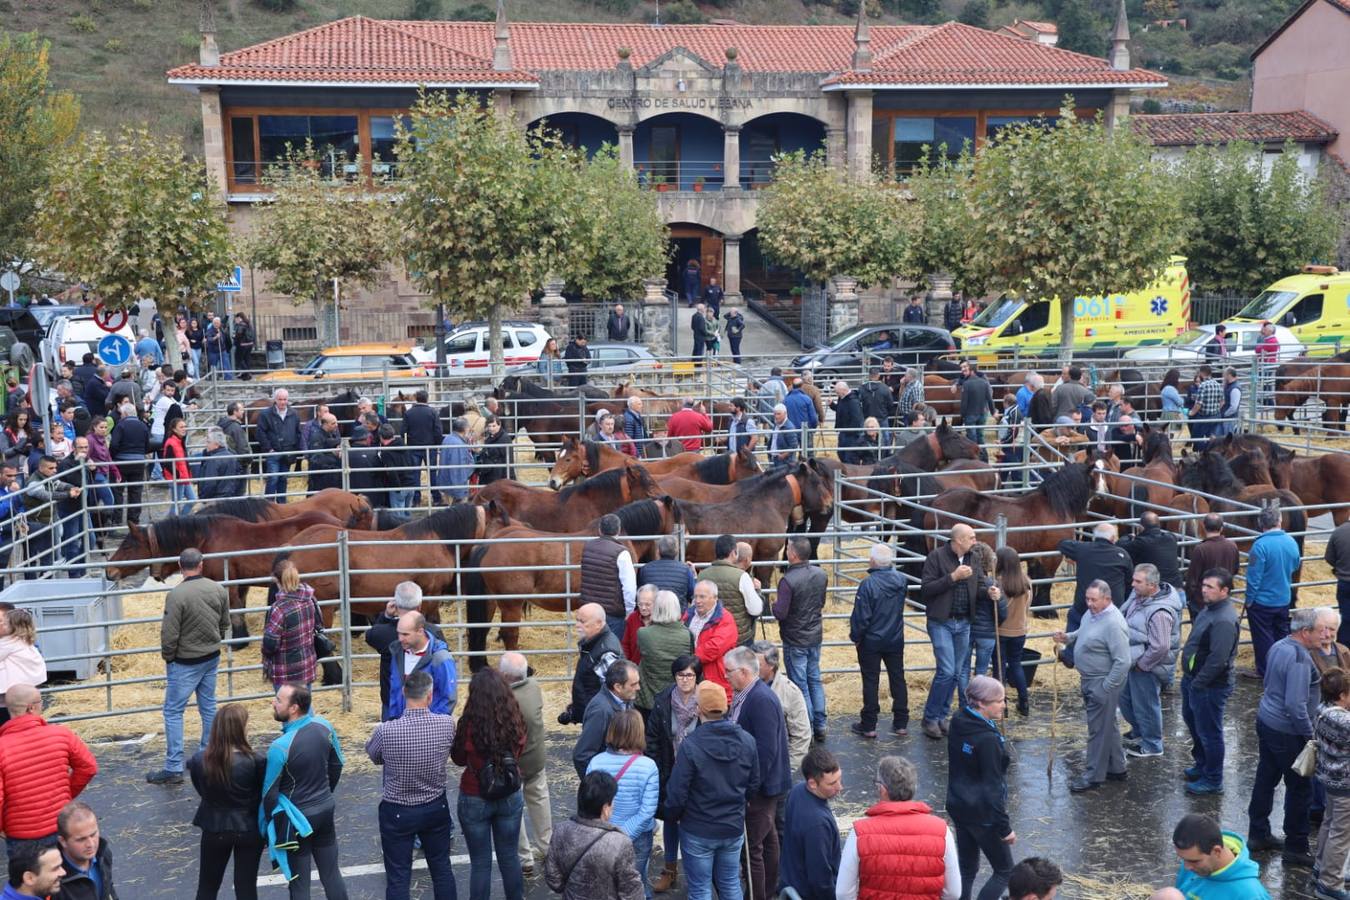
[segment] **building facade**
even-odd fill
[[[703,283],[718,277],[731,299],[785,291],[794,276],[775,268],[760,251],[756,231],[758,191],[771,181],[774,154],[794,150],[820,153],[856,177],[902,177],[927,147],[945,145],[954,156],[966,142],[978,147],[1010,123],[1055,115],[1071,93],[1079,115],[1102,112],[1110,123],[1126,114],[1131,91],[1164,86],[1164,77],[1129,65],[1122,5],[1110,62],[1062,50],[1036,37],[997,33],[952,22],[936,26],[871,26],[861,14],[855,26],[791,26],[510,23],[499,3],[497,23],[384,21],[355,16],[234,52],[220,53],[209,29],[204,29],[201,61],[169,71],[169,81],[199,93],[207,164],[238,228],[248,229],[252,205],[266,196],[262,174],[292,146],[310,140],[351,178],[398,177],[394,127],[421,89],[465,91],[491,98],[525,128],[543,122],[589,152],[611,143],[654,192],[676,248],[668,278],[674,290],[689,259],[698,259]],[[359,302],[373,309],[409,308],[419,299],[406,279],[399,277]]]
[[[1345,140],[1339,136],[1350,132],[1350,60],[1344,50],[1350,40],[1350,0],[1306,0],[1290,16],[1253,54],[1252,113],[1308,112],[1328,124],[1333,135],[1325,151],[1345,166],[1348,158]]]

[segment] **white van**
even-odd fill
[[[85,353],[93,353],[97,359],[99,342],[110,333],[98,326],[91,315],[57,317],[51,324],[41,344],[43,364],[54,377],[59,375],[61,365],[69,359],[79,365]],[[125,338],[134,347],[136,339],[128,322],[115,333]]]

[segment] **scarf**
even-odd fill
[[[676,686],[671,693],[671,714],[674,750],[677,754],[684,738],[698,725],[698,709],[696,697],[696,692],[690,692],[686,697]]]

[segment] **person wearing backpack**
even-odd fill
[[[475,673],[470,683],[465,709],[459,720],[451,750],[451,761],[465,768],[461,777],[457,811],[470,857],[470,900],[490,900],[492,859],[495,851],[505,900],[523,900],[524,886],[518,843],[524,805],[518,761],[525,749],[526,731],[521,711],[507,681],[495,668],[485,668]]]
[[[545,862],[545,879],[548,887],[568,900],[640,900],[643,896],[643,887],[636,870],[633,845],[622,829],[610,822],[618,786],[615,778],[605,771],[591,771],[581,779],[577,796],[577,815],[556,825]]]

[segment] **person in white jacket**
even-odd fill
[[[45,662],[36,646],[36,627],[31,613],[5,603],[0,611],[0,702],[11,684],[40,686],[48,679]],[[0,703],[0,725],[9,719],[8,710]]]

